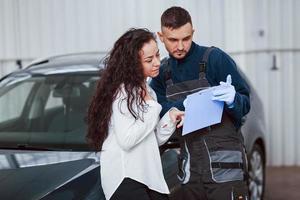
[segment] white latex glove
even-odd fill
[[[212,100],[222,101],[226,103],[229,107],[230,106],[233,104],[236,92],[234,86],[230,84],[232,83],[231,75],[228,75],[226,79],[226,82],[221,81],[220,84],[221,87],[217,87],[219,88],[215,90],[213,90],[213,96]]]
[[[185,98],[185,100],[183,102],[184,107],[186,107],[187,103],[187,98]]]

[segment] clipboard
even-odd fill
[[[182,135],[185,135],[195,131],[221,122],[224,106],[224,102],[211,100],[213,96],[212,91],[219,88],[221,86],[215,86],[217,87],[212,87],[192,94],[187,96],[186,104],[185,109],[185,117],[184,119]]]

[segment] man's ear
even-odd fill
[[[158,35],[161,42],[164,43],[164,37],[162,32],[157,32],[157,36]]]

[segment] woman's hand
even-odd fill
[[[169,111],[169,115],[173,123],[178,123],[176,127],[178,128],[182,127],[184,119],[184,113],[185,115],[184,111],[181,111],[175,108],[174,108]]]

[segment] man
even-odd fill
[[[246,178],[247,172],[247,164],[243,141],[243,137],[239,130],[242,123],[242,117],[248,113],[250,109],[249,94],[249,88],[238,72],[235,62],[225,53],[220,49],[213,47],[206,47],[200,46],[192,41],[194,32],[191,18],[188,12],[184,9],[180,7],[171,7],[164,12],[161,17],[161,32],[157,32],[160,39],[169,53],[170,57],[162,61],[159,76],[152,79],[151,85],[157,94],[158,100],[163,108],[161,114],[162,116],[170,107],[176,107],[181,110],[184,110],[183,102],[187,95],[212,86],[223,85],[222,89],[215,90],[213,100],[224,101],[224,110],[221,123],[201,129],[192,133],[179,137],[181,146],[181,153],[179,157],[179,163],[180,167],[178,177],[182,184],[183,199],[187,200],[212,199],[217,200],[238,199],[240,200],[249,198]]]

